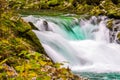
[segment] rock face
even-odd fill
[[[36,28],[32,22],[28,22],[31,26],[33,30],[38,30],[38,28]]]
[[[119,44],[120,44],[120,20],[115,19],[111,19],[107,21],[107,26],[109,30],[110,28],[110,42],[115,42]]]

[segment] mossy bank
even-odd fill
[[[120,18],[120,0],[36,0],[38,1],[34,0],[24,0],[20,1],[8,0],[9,4],[9,7],[19,10],[25,10],[40,11],[45,10],[45,9],[49,11],[52,10],[53,10],[53,14],[55,10],[56,11],[63,12],[68,12],[72,13],[81,14],[96,15],[96,16],[100,15],[104,15],[114,18]]]
[[[61,64],[59,63],[54,64],[45,54],[45,52],[39,41],[36,36],[32,31],[32,28],[29,23],[25,22],[15,11],[8,7],[9,4],[6,1],[0,0],[0,38],[0,79],[3,80],[52,80],[56,79],[69,80],[78,80],[83,79],[77,76],[72,74],[69,68],[68,69],[64,68],[60,68]]]

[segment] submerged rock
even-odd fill
[[[46,32],[47,31],[52,31],[52,29],[50,29],[47,21],[43,21],[43,26]]]
[[[43,26],[44,26],[46,31],[49,31],[48,25],[47,21],[43,21]]]

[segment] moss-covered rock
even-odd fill
[[[78,4],[76,7],[77,13],[82,14],[88,14],[92,9],[94,7],[87,4]]]
[[[117,35],[118,40],[120,41],[120,31]]]
[[[107,21],[107,28],[110,30],[114,29],[113,28],[113,19],[111,19]]]
[[[94,7],[90,12],[90,15],[96,15],[96,16],[100,15],[105,14],[105,11],[100,9],[99,6]]]
[[[119,7],[118,7],[114,4],[113,3],[111,0],[109,1],[110,0],[105,0],[100,3],[100,8],[105,10],[106,11],[106,15],[113,18],[119,18],[120,16],[120,11]]]
[[[35,48],[35,50],[36,50],[41,53],[46,54],[41,44],[40,43],[40,42],[35,34],[31,29],[30,31],[28,31],[25,35],[26,38],[30,40],[31,40],[32,43]]]

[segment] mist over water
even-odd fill
[[[88,19],[80,19],[72,17],[71,18],[67,17],[63,18],[59,17],[38,17],[38,18],[31,16],[27,16],[29,17],[24,17],[23,19],[29,22],[31,22],[39,29],[37,30],[33,30],[39,39],[48,55],[54,62],[57,62],[64,63],[64,67],[70,67],[73,72],[78,72],[76,73],[83,72],[98,72],[96,73],[120,72],[120,45],[118,44],[114,41],[111,44],[110,37],[110,32],[106,27],[107,17],[103,16],[96,17],[94,16],[87,20]]]

